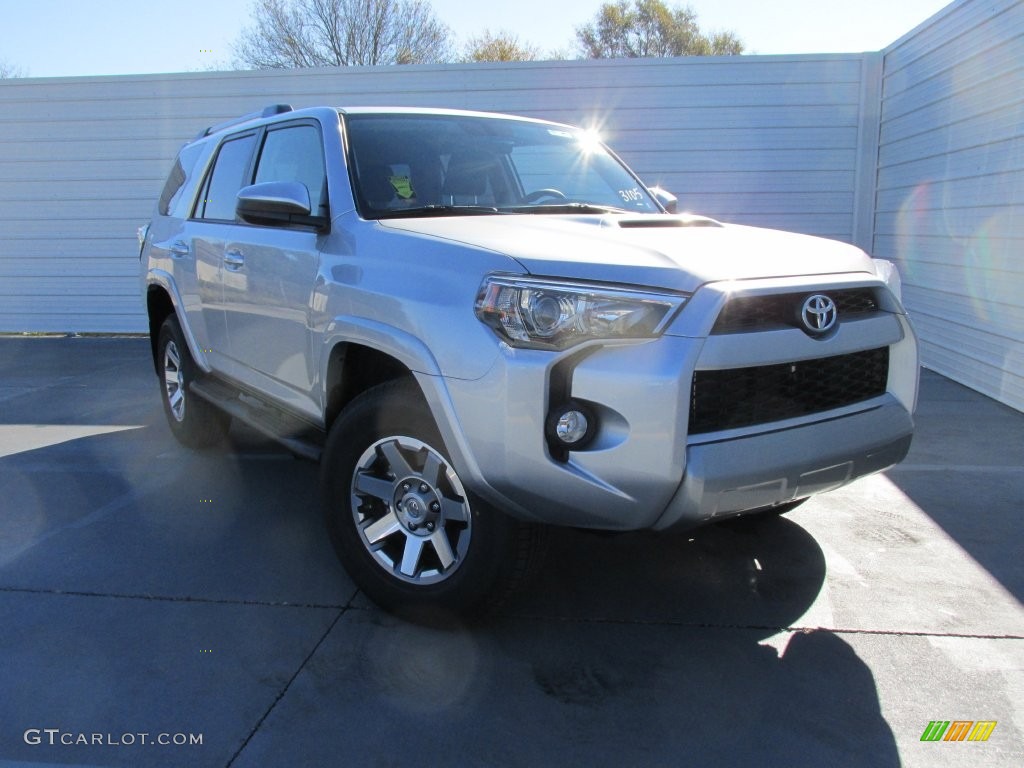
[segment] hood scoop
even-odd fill
[[[625,229],[643,229],[689,227],[723,227],[721,223],[708,217],[686,214],[672,216],[656,215],[637,217],[614,217],[609,223]]]

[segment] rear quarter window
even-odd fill
[[[187,194],[187,190],[193,187],[192,181],[195,176],[199,163],[204,154],[203,147],[199,145],[190,145],[183,148],[179,153],[165,183],[159,199],[158,208],[160,214],[164,216],[172,216],[176,218],[186,218],[191,196]]]

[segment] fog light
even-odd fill
[[[563,442],[567,444],[574,444],[580,442],[586,435],[589,424],[587,418],[582,412],[575,410],[571,410],[565,412],[557,419],[555,429],[556,436]]]
[[[596,418],[590,408],[577,401],[571,401],[552,410],[548,417],[547,428],[549,437],[554,447],[559,447],[566,450],[576,450],[589,443],[596,433]]]

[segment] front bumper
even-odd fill
[[[716,518],[730,516],[835,489],[865,475],[886,469],[902,460],[909,450],[913,428],[912,416],[898,403],[887,397],[885,403],[866,411],[839,418],[761,435],[689,446],[685,478],[654,527],[660,529],[691,526]]]
[[[474,381],[420,377],[454,464],[467,486],[484,499],[519,518],[560,525],[613,530],[659,529],[690,525],[804,497],[837,487],[900,461],[909,449],[917,383],[917,342],[904,314],[887,311],[872,319],[848,323],[826,341],[812,339],[797,329],[731,336],[707,335],[717,311],[714,291],[701,290],[693,299],[706,305],[689,315],[703,327],[687,327],[684,313],[668,334],[652,341],[572,350],[561,355],[502,346],[497,362],[483,378]],[[733,368],[838,355],[878,346],[889,348],[889,374],[885,392],[868,400],[812,415],[699,435],[689,435],[690,387],[694,370]],[[594,404],[602,430],[586,450],[570,452],[567,462],[552,457],[543,434],[552,398],[568,395]]]

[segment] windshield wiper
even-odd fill
[[[407,208],[389,209],[380,213],[378,219],[412,217],[458,216],[467,215],[489,215],[498,214],[499,210],[493,206],[471,205],[454,205],[433,204]]]
[[[625,209],[613,206],[589,203],[572,202],[537,205],[502,206],[500,212],[551,214],[578,213],[591,214],[616,213],[630,213]]]

